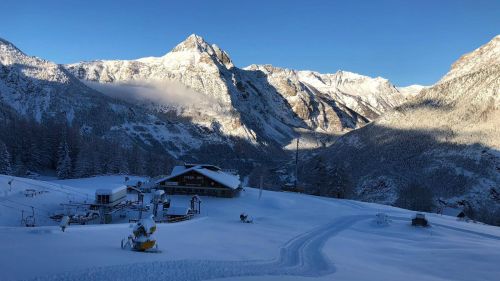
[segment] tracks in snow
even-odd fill
[[[297,236],[286,243],[281,249],[278,257],[272,260],[238,261],[181,260],[145,263],[130,265],[123,265],[93,268],[81,271],[38,278],[34,280],[146,280],[174,280],[178,281],[189,280],[204,280],[220,278],[248,276],[281,275],[307,276],[311,277],[327,275],[336,271],[332,262],[321,250],[328,239],[341,232],[360,220],[371,218],[367,215],[356,215],[354,216],[346,216],[338,218],[329,223]]]
[[[451,230],[468,234],[470,234],[482,237],[496,240],[500,240],[500,236],[498,236],[491,234],[466,229],[458,227],[451,226],[439,223],[433,222],[431,221],[430,225],[439,227]],[[410,219],[405,217],[389,216],[390,219],[404,221],[409,221]]]

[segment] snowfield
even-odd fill
[[[476,223],[460,221],[450,217],[427,213],[431,225],[428,229],[410,227],[411,211],[375,204],[325,198],[300,194],[264,191],[259,201],[259,190],[247,187],[237,199],[202,197],[201,214],[190,221],[158,225],[156,236],[161,253],[143,253],[121,250],[120,241],[131,233],[130,223],[103,225],[71,225],[64,233],[51,220],[42,220],[44,209],[47,213],[60,209],[59,203],[76,200],[92,199],[94,190],[103,186],[121,185],[124,176],[111,176],[48,182],[16,178],[9,193],[7,183],[12,177],[0,176],[0,280],[7,280],[268,280],[497,280],[500,275],[500,228]],[[39,207],[37,222],[46,225],[32,228],[20,227],[20,210],[11,207],[32,211],[29,206]],[[392,219],[388,226],[377,225],[374,221],[377,212],[385,212]],[[187,206],[190,196],[171,196],[173,206]],[[27,188],[49,191],[31,198],[21,194]],[[246,212],[255,219],[253,224],[239,223],[240,212]],[[136,213],[128,213],[129,217],[134,218]]]

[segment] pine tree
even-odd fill
[[[37,136],[36,140],[38,147],[38,156],[37,154],[39,166],[43,169],[47,169],[47,167],[50,167],[52,159],[51,158],[52,154],[51,151],[50,136],[45,127],[40,126],[36,135]]]
[[[128,168],[128,164],[124,156],[123,155],[123,151],[120,149],[114,149],[111,156],[110,155],[110,160],[108,164],[108,173],[117,174],[124,174],[129,172]]]
[[[144,157],[145,153],[138,145],[133,145],[132,149],[127,150],[127,156],[126,160],[128,164],[128,169],[130,174],[137,175],[147,175],[146,162]]]
[[[78,153],[77,158],[75,164],[75,168],[74,175],[77,177],[88,177],[94,175],[95,173],[93,158],[94,157],[90,148],[88,145],[83,145]]]
[[[5,144],[1,140],[0,142],[0,174],[6,174],[8,175],[12,173],[10,155]]]
[[[98,175],[106,173],[105,172],[105,162],[103,159],[103,155],[98,146],[97,149],[91,151],[91,157],[93,165],[94,175]]]
[[[395,203],[396,206],[407,209],[419,211],[431,211],[434,207],[434,203],[432,190],[417,183],[412,183],[407,186],[399,190],[398,198]]]
[[[72,173],[71,160],[69,153],[70,153],[67,142],[64,139],[60,144],[59,148],[58,157],[58,161],[56,171],[58,178],[62,179],[66,179],[71,177]]]
[[[147,172],[146,165],[147,167],[146,161],[143,154],[139,154],[139,156],[137,160],[136,169],[135,173],[142,176],[147,174]]]
[[[35,165],[33,163],[33,157],[32,159],[33,154],[32,152],[35,148],[33,145],[33,135],[32,131],[33,127],[29,123],[27,120],[22,120],[19,125],[20,129],[20,134],[18,142],[18,153],[24,166],[25,166],[27,170],[33,169]]]
[[[121,166],[120,164],[119,170],[120,168],[119,173],[122,174],[130,174],[130,172],[128,162],[126,159],[127,158],[122,157]]]
[[[331,178],[329,186],[330,190],[330,196],[338,198],[350,198],[353,192],[352,188],[349,174],[341,167],[337,167],[332,170],[331,174]]]
[[[25,164],[23,162],[21,158],[21,154],[19,154],[15,157],[14,174],[14,175],[23,177],[26,176],[27,172],[27,168]]]

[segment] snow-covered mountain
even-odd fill
[[[94,112],[97,113],[110,110],[109,105],[103,102],[110,99],[101,98],[99,93],[87,87],[81,83],[62,67],[54,63],[34,57],[30,57],[24,54],[12,44],[0,38],[0,92],[1,102],[15,109],[18,113],[32,117],[39,121],[47,115],[54,116],[58,114],[63,114],[70,122],[74,120],[76,114],[95,109]]]
[[[372,119],[389,109],[405,101],[406,97],[399,92],[388,80],[380,77],[373,78],[346,71],[339,71],[334,74],[323,74],[311,71],[299,71],[279,68],[268,65],[252,65],[246,68],[246,70],[261,71],[267,76],[269,81],[278,91],[283,96],[292,104],[297,104],[296,99],[302,99],[308,93],[321,99],[332,100],[337,102],[340,106],[345,106],[347,110],[351,109],[368,118]],[[307,115],[302,118],[308,119]]]
[[[464,75],[470,73],[478,71],[483,68],[493,65],[500,64],[500,35],[496,35],[489,43],[484,45],[470,53],[464,55],[457,60],[452,66],[450,70],[439,82],[444,82]]]
[[[406,96],[404,97],[410,98],[415,96],[419,94],[423,89],[428,88],[428,86],[416,85],[412,85],[404,87],[399,87],[397,88],[399,92]]]
[[[411,187],[416,185],[431,190],[435,200],[440,199],[450,205],[465,207],[471,216],[499,225],[500,202],[500,62],[498,54],[500,50],[500,37],[496,36],[491,42],[464,56],[454,64],[449,73],[435,85],[422,91],[410,101],[387,112],[379,119],[360,129],[344,135],[322,155],[310,161],[306,167],[310,171],[305,175],[313,175],[319,179],[324,179],[318,174],[340,172],[345,175],[344,183],[329,183],[330,187],[344,185],[353,187],[352,197],[370,201],[393,204]],[[314,188],[323,182],[310,178],[310,187]]]
[[[235,67],[228,54],[215,45],[211,45],[198,35],[191,35],[164,56],[144,58],[130,61],[97,61],[76,63],[66,66],[74,75],[99,91],[127,100],[132,100],[160,112],[172,114],[189,120],[194,123],[222,133],[257,143],[275,143],[283,148],[299,135],[314,135],[311,142],[317,146],[324,139],[362,126],[392,107],[400,104],[408,98],[386,79],[369,77],[342,71],[332,74],[322,74],[310,71],[298,71],[279,68],[267,65],[254,65],[244,68]]]
[[[106,96],[81,82],[62,66],[46,60],[26,55],[11,43],[2,39],[0,43],[0,101],[2,108],[2,112],[13,112],[24,118],[33,119],[39,122],[52,118],[65,120],[70,124],[81,128],[83,132],[90,133],[119,142],[126,147],[136,142],[146,146],[163,147],[165,151],[174,156],[179,156],[190,150],[198,149],[205,143],[227,143],[225,136],[209,131],[202,127],[194,125],[190,122],[181,122],[149,110],[121,100]]]
[[[252,65],[245,68],[236,68],[227,53],[196,35],[192,35],[163,56],[143,58],[130,61],[100,61],[84,62],[63,66],[24,54],[9,42],[2,40],[0,52],[0,93],[2,105],[23,116],[33,118],[39,122],[47,118],[61,118],[87,132],[130,146],[137,144],[143,147],[161,147],[167,153],[183,161],[206,161],[222,163],[239,168],[245,174],[251,173],[256,161],[262,168],[265,161],[271,166],[288,161],[287,149],[292,146],[297,137],[301,137],[301,148],[315,148],[328,146],[340,135],[363,126],[393,107],[401,104],[413,96],[411,92],[400,90],[387,80],[379,77],[373,78],[343,71],[332,74],[322,74],[311,71],[297,71],[265,65]]]

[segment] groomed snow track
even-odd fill
[[[482,237],[496,240],[500,240],[500,237],[495,235],[480,232],[472,230],[465,229],[458,227],[451,226],[434,222],[431,222],[430,226],[432,227],[435,226],[455,231],[460,232],[467,234],[470,234]],[[408,221],[409,219],[405,217],[403,217],[389,216],[390,219],[402,221]]]
[[[357,215],[355,216],[346,216],[338,218],[329,223],[297,236],[286,243],[282,248],[278,258],[272,260],[232,261],[186,260],[182,260],[120,265],[116,266],[101,267],[57,275],[38,277],[33,280],[134,280],[174,280],[178,281],[199,280],[206,280],[220,278],[251,276],[280,275],[304,276],[311,277],[327,275],[335,272],[335,267],[331,260],[321,251],[327,240],[353,225],[361,220],[371,218],[371,215]]]

